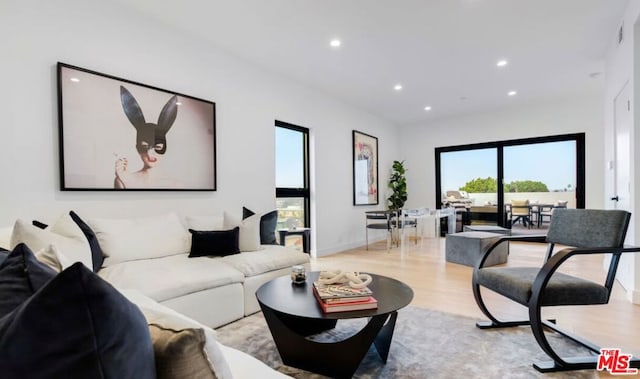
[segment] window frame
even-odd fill
[[[277,120],[275,120],[275,127],[284,128],[302,133],[303,139],[302,157],[303,159],[303,181],[304,187],[300,188],[288,187],[275,187],[275,194],[276,198],[304,198],[304,227],[310,227],[310,180],[309,175],[310,171],[309,160],[309,129],[304,127]]]

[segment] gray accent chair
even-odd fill
[[[547,236],[505,236],[490,247],[474,268],[472,283],[475,300],[481,310],[491,321],[476,323],[477,328],[497,328],[530,325],[534,336],[540,347],[552,360],[544,362],[534,362],[533,366],[540,372],[546,372],[591,369],[596,369],[600,347],[592,343],[561,329],[555,325],[555,320],[542,320],[540,308],[550,306],[568,306],[606,304],[609,300],[621,254],[640,252],[638,247],[624,247],[624,242],[630,218],[630,213],[619,210],[554,209]],[[507,241],[523,241],[544,243],[548,244],[545,262],[542,267],[485,267],[488,258],[498,245]],[[561,265],[572,257],[593,254],[612,254],[604,284],[593,281],[559,272]],[[481,287],[488,289],[529,308],[529,319],[522,321],[500,321],[489,311],[482,298]],[[585,357],[561,357],[550,345],[545,335],[544,328],[551,329],[591,350],[595,354]],[[633,356],[629,367],[640,368],[640,359]],[[555,244],[570,246],[554,252]]]

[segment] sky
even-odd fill
[[[287,187],[300,188],[304,187],[304,182],[303,175],[304,175],[302,154],[303,148],[303,134],[297,131],[281,127],[276,128],[276,147],[275,151],[276,159],[276,187]]]
[[[575,189],[576,175],[576,145],[575,141],[556,142],[504,147],[504,181],[509,182],[520,180],[526,180],[539,181],[547,185],[550,191],[563,190],[569,186]],[[496,154],[497,148],[442,153],[441,158],[442,191],[456,190],[472,179],[489,177],[496,178],[497,174],[497,159]]]

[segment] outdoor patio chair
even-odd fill
[[[531,220],[531,208],[529,200],[512,200],[511,203],[510,223],[511,227],[520,220],[525,227],[530,227],[532,223]]]
[[[557,208],[567,208],[567,205],[568,201],[562,201],[558,200],[553,206],[544,205],[546,206],[541,206],[538,213],[538,221],[537,219],[538,228],[540,228],[545,218],[548,218],[550,222],[550,220],[553,215],[553,210]]]
[[[544,372],[589,369],[596,369],[600,348],[592,343],[561,329],[555,325],[555,320],[543,320],[541,316],[541,307],[607,304],[609,300],[621,254],[640,252],[640,248],[634,247],[624,248],[623,245],[631,214],[621,210],[603,210],[563,209],[559,208],[554,210],[547,236],[505,236],[493,244],[479,261],[474,268],[472,284],[475,299],[480,309],[491,321],[476,323],[478,328],[497,328],[530,325],[535,339],[544,352],[552,359],[547,362],[536,362],[533,366],[539,371]],[[499,244],[508,241],[521,241],[548,243],[545,261],[542,267],[484,267],[488,257]],[[562,264],[571,258],[593,254],[611,254],[608,271],[602,283],[558,272]],[[500,321],[487,308],[481,294],[481,286],[508,298],[528,308],[530,319],[522,321]],[[595,355],[584,357],[561,357],[550,345],[545,334],[545,327],[555,331],[592,351]],[[640,359],[633,357],[629,367],[640,368]],[[555,244],[570,246],[554,253]],[[518,250],[512,248],[511,255]]]

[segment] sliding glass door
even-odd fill
[[[532,138],[436,148],[436,204],[443,206],[454,206],[459,210],[463,208],[468,212],[465,218],[467,224],[491,224],[510,227],[513,220],[510,207],[512,202],[525,202],[531,211],[529,216],[523,218],[528,227],[541,225],[543,211],[548,211],[554,207],[585,208],[585,168],[584,133],[575,134]]]

